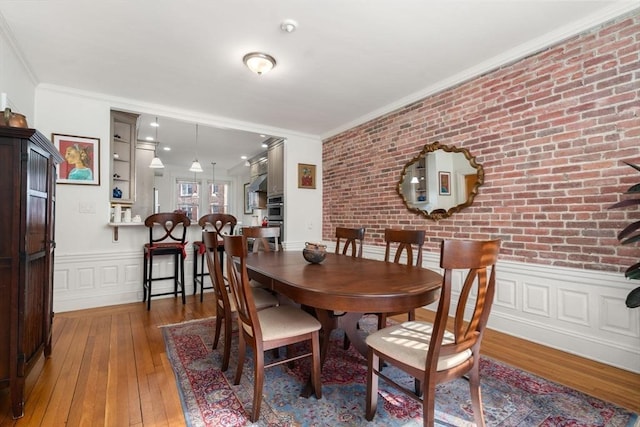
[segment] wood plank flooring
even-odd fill
[[[215,315],[212,294],[208,293],[203,303],[197,298],[189,297],[185,306],[175,299],[154,299],[150,313],[142,302],[131,304],[56,314],[53,327],[53,353],[50,359],[39,361],[45,368],[38,374],[38,368],[27,379],[25,417],[14,421],[11,416],[8,388],[0,390],[0,426],[184,426],[185,422],[173,372],[166,356],[164,343],[160,326]],[[640,413],[640,375],[632,373],[551,349],[493,331],[486,331],[483,346],[483,354],[635,411]],[[417,318],[429,318],[429,313],[418,309]]]

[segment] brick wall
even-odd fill
[[[442,238],[503,239],[502,259],[606,271],[623,271],[640,258],[640,246],[620,246],[616,234],[631,221],[640,219],[640,209],[607,210],[631,185],[640,182],[640,174],[621,161],[640,162],[640,13],[589,31],[539,53],[417,102],[328,139],[323,144],[323,239],[332,241],[335,226],[366,226],[366,244],[383,245],[385,227],[426,229],[428,237],[427,249],[435,252]],[[467,148],[485,170],[485,182],[472,206],[448,218],[436,222],[407,211],[396,189],[403,166],[421,151],[422,146],[435,142]]]

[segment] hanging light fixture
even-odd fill
[[[198,124],[196,124],[196,130],[195,149],[195,153],[196,157],[191,166],[189,170],[190,172],[199,173],[203,172],[203,171],[202,167],[197,158],[197,154],[198,136]]]
[[[253,72],[259,75],[264,74],[268,72],[276,66],[276,60],[271,56],[267,54],[259,52],[252,52],[247,54],[243,57],[243,61],[248,68]]]
[[[215,191],[215,167],[216,163],[215,162],[211,162],[212,166],[212,196],[217,197],[217,195]]]
[[[149,168],[156,169],[164,168],[164,166],[161,160],[157,155],[157,148],[159,143],[157,133],[158,135],[158,118],[156,117],[155,121],[155,125],[151,125],[155,127],[154,156],[149,166]]]

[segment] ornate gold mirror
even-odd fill
[[[408,210],[422,215],[427,218],[435,220],[446,218],[466,207],[471,205],[480,185],[484,184],[484,171],[482,166],[478,164],[466,149],[444,145],[436,142],[425,145],[420,153],[404,166],[398,185],[397,190]]]

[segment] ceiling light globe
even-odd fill
[[[164,166],[160,158],[156,156],[156,157],[153,158],[149,166],[149,168],[156,169],[164,168]]]
[[[244,56],[243,61],[248,68],[255,73],[259,75],[265,74],[275,67],[276,61],[272,56],[262,53],[257,52],[253,52]]]
[[[199,173],[203,172],[203,170],[201,165],[196,158],[192,164],[189,170],[190,172]]]

